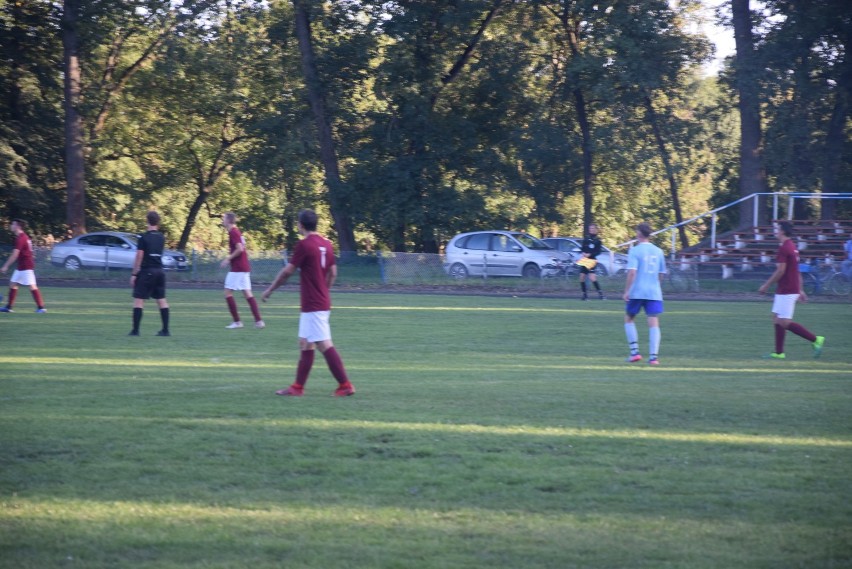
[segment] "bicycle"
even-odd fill
[[[835,271],[830,276],[824,286],[834,294],[842,296],[849,295],[852,290],[852,279],[841,271]]]
[[[844,296],[849,294],[852,289],[852,280],[841,271],[836,271],[829,265],[825,264],[818,266],[811,264],[801,264],[800,267],[804,292],[809,296],[817,295],[821,294],[825,291],[829,291],[835,295]]]

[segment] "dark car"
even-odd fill
[[[95,232],[75,237],[55,245],[51,251],[50,260],[52,264],[62,266],[69,270],[79,270],[83,268],[105,268],[132,269],[137,251],[138,234],[119,232]],[[189,269],[185,255],[179,252],[170,250],[164,250],[162,258],[164,269],[181,271]]]

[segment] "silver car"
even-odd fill
[[[597,258],[598,264],[596,267],[596,273],[601,276],[614,275],[625,271],[627,267],[627,255],[622,253],[615,253],[605,246],[602,246],[602,252]],[[541,239],[553,248],[568,254],[575,260],[579,259],[581,255],[581,246],[583,239],[574,237],[557,237]]]
[[[456,279],[463,279],[469,276],[509,276],[533,278],[560,276],[570,262],[570,256],[559,252],[540,240],[522,232],[493,230],[463,233],[452,238],[446,246],[444,268],[448,275]]]
[[[55,245],[51,251],[50,260],[52,264],[64,267],[69,270],[79,270],[83,268],[105,268],[132,269],[137,251],[138,234],[119,232],[95,232],[75,237]],[[164,250],[162,258],[164,269],[169,270],[188,270],[188,265],[185,255],[179,252],[170,250]]]

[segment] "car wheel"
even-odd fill
[[[536,278],[536,279],[541,277],[541,270],[535,263],[530,263],[525,265],[522,271],[522,276],[526,278]]]
[[[606,278],[609,274],[608,271],[605,266],[601,263],[598,263],[595,268],[595,272],[597,276]]]
[[[74,270],[74,271],[82,269],[82,264],[78,258],[74,256],[69,256],[64,260],[63,265],[67,270]]]
[[[458,280],[462,280],[466,279],[469,275],[468,269],[461,263],[455,263],[450,266],[449,272],[449,276],[454,279]]]

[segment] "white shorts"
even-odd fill
[[[25,286],[37,286],[35,274],[33,270],[15,270],[10,278],[10,283],[14,283]]]
[[[231,290],[251,290],[252,287],[249,272],[228,272],[225,279],[224,288]]]
[[[327,340],[331,340],[331,334],[329,322],[330,311],[318,311],[314,312],[300,313],[299,330],[298,332],[299,338],[303,338],[309,342],[317,342]]]
[[[792,319],[794,313],[796,302],[800,295],[798,294],[782,294],[784,295],[775,294],[772,308],[772,312],[782,319]]]

